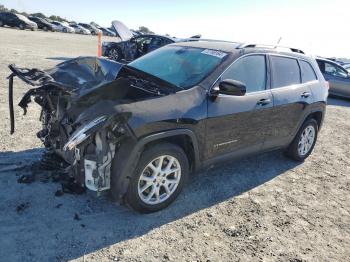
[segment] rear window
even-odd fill
[[[300,75],[300,71],[298,63],[296,59],[295,59],[284,57],[271,56],[272,74],[273,81],[272,82],[272,88],[275,88],[287,86],[295,84],[299,84],[301,82]]]
[[[315,72],[312,67],[308,62],[304,61],[300,61],[300,63],[302,74],[302,82],[304,83],[312,81],[317,80],[317,78]]]

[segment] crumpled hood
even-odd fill
[[[50,85],[58,86],[62,89],[73,92],[79,90],[83,90],[92,88],[113,81],[116,77],[123,64],[102,58],[92,57],[80,57],[71,59],[59,64],[51,69],[45,70],[21,68],[11,65],[9,67],[13,74],[17,76],[27,83],[35,87]]]

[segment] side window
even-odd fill
[[[312,81],[317,80],[317,78],[315,72],[312,67],[308,62],[304,61],[300,61],[300,63],[302,74],[302,82],[304,83]]]
[[[334,64],[329,63],[325,62],[325,73],[338,77],[348,78],[346,77],[348,76],[347,72],[340,67]]]
[[[275,88],[287,86],[295,84],[300,84],[300,71],[298,63],[296,59],[284,57],[271,56],[272,76],[272,88]]]
[[[266,86],[266,61],[264,55],[253,55],[251,56],[243,57],[236,62],[231,65],[224,73],[221,78],[222,80],[226,79],[230,79],[239,81],[245,84],[247,89],[247,93],[265,90]]]

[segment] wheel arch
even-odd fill
[[[198,170],[200,166],[199,149],[197,140],[194,132],[188,129],[176,129],[174,130],[169,130],[149,135],[133,142],[129,141],[119,148],[115,155],[112,166],[112,171],[113,175],[111,193],[114,200],[118,201],[122,200],[128,188],[130,175],[134,172],[139,159],[142,153],[146,148],[159,143],[166,142],[175,144],[181,147],[185,152],[189,160],[191,171]]]

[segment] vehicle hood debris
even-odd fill
[[[116,20],[112,22],[112,25],[114,29],[117,34],[121,39],[122,41],[126,41],[130,40],[133,36],[133,34],[132,32],[126,25],[119,21]]]

